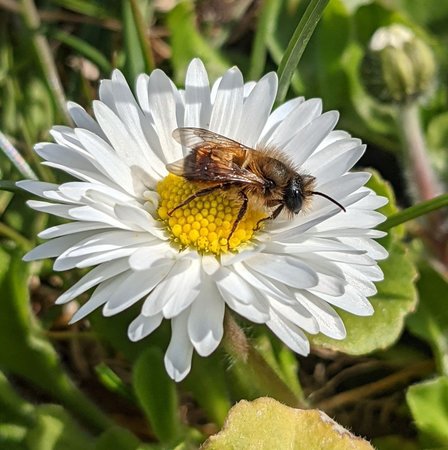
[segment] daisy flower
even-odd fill
[[[166,370],[174,380],[180,381],[190,372],[193,349],[201,356],[209,356],[222,340],[225,307],[252,322],[264,324],[295,352],[305,355],[310,351],[306,333],[322,333],[337,340],[345,338],[345,327],[333,306],[363,317],[374,313],[367,297],[376,294],[375,282],[384,277],[376,262],[388,254],[374,239],[383,235],[372,229],[385,218],[375,210],[387,202],[365,186],[369,173],[348,172],[364,153],[365,145],[345,132],[334,130],[339,114],[334,111],[322,113],[322,100],[295,98],[272,111],[277,89],[277,75],[271,72],[257,82],[244,83],[241,72],[234,66],[210,87],[206,69],[198,58],[190,63],[186,74],[185,89],[180,91],[160,69],[138,77],[134,96],[122,74],[115,70],[110,80],[101,81],[98,100],[93,103],[94,119],[78,104],[69,103],[69,110],[76,127],[56,126],[50,131],[56,143],[39,143],[35,149],[46,165],[67,173],[78,180],[56,184],[34,181],[21,181],[20,187],[44,199],[28,201],[32,208],[68,220],[40,233],[40,237],[48,240],[24,256],[27,261],[55,257],[54,271],[95,267],[58,298],[56,303],[63,304],[94,288],[89,300],[74,314],[72,322],[82,319],[99,306],[104,316],[113,316],[140,301],[141,311],[128,328],[129,339],[136,341],[146,337],[166,319],[171,321],[171,339],[165,355]],[[183,207],[172,210],[199,189],[198,185],[168,172],[166,166],[185,157],[192,151],[173,139],[173,131],[185,127],[206,129],[255,149],[273,149],[301,173],[315,177],[313,189],[329,196],[344,207],[346,211],[326,198],[313,195],[305,211],[259,222],[273,211],[249,199],[247,210],[228,242],[229,232],[241,208],[241,198],[231,189],[214,191],[196,198]]]

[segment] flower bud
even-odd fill
[[[436,68],[435,60],[432,52],[428,45],[419,38],[409,29],[401,25],[396,24],[388,27],[379,28],[373,35],[370,41],[368,49],[362,63],[361,70],[364,84],[369,93],[380,101],[387,103],[404,103],[415,100],[429,91],[434,83]]]

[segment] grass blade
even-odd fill
[[[256,31],[253,48],[252,48],[250,68],[249,73],[249,79],[254,80],[259,79],[263,73],[265,66],[268,43],[267,43],[269,36],[273,34],[278,18],[278,16],[282,2],[277,0],[264,0],[257,26]]]
[[[277,103],[283,102],[286,96],[294,72],[308,43],[317,24],[318,23],[329,0],[311,0],[304,14],[295,30],[280,64],[277,71],[279,79],[279,86],[277,96]]]
[[[54,29],[48,33],[50,37],[70,47],[83,56],[99,67],[102,72],[108,75],[112,72],[113,67],[112,66],[105,56],[94,47],[89,44],[85,41],[75,36],[64,31],[58,29]]]

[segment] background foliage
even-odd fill
[[[231,405],[242,399],[250,400],[269,395],[288,405],[321,409],[358,435],[366,436],[378,449],[448,448],[448,249],[446,208],[414,222],[408,220],[447,203],[446,196],[409,210],[402,216],[400,210],[419,200],[417,173],[409,170],[399,106],[381,104],[364,90],[359,68],[369,40],[377,28],[399,22],[407,26],[433,50],[439,71],[434,83],[415,107],[421,120],[426,156],[442,186],[448,181],[448,131],[447,90],[448,0],[330,0],[309,42],[306,27],[296,29],[310,2],[303,0],[234,0],[230,1],[118,0],[0,0],[0,145],[4,151],[0,158],[0,449],[98,449],[195,448],[222,428]],[[376,168],[370,186],[391,201],[382,211],[397,220],[385,223],[390,232],[383,242],[391,256],[381,264],[386,277],[372,301],[376,314],[368,319],[343,314],[349,337],[341,342],[316,336],[310,358],[297,358],[262,327],[252,326],[246,330],[258,354],[265,360],[287,389],[279,392],[257,378],[246,364],[220,350],[207,359],[195,358],[191,375],[178,386],[168,379],[163,366],[163,353],[170,332],[168,323],[142,342],[130,343],[125,330],[135,310],[105,320],[98,312],[79,324],[67,326],[76,304],[52,308],[55,297],[79,278],[80,272],[53,273],[50,261],[28,265],[20,261],[24,253],[35,245],[37,233],[56,219],[33,212],[25,206],[26,195],[14,189],[13,181],[34,176],[46,181],[61,182],[66,178],[40,165],[32,151],[33,143],[49,139],[48,130],[53,124],[69,123],[65,108],[66,97],[89,109],[101,78],[108,77],[115,66],[122,70],[132,86],[137,74],[161,67],[181,86],[188,62],[197,55],[203,59],[212,79],[234,63],[240,67],[246,79],[256,79],[268,71],[279,71],[286,96],[322,97],[325,109],[338,109],[342,113],[339,126],[368,143],[368,152],[359,165]],[[233,443],[232,431],[249,437],[248,443],[260,438],[260,428],[274,435],[279,429],[267,427],[279,416],[311,446],[316,435],[324,439],[333,432],[320,417],[283,410],[283,406],[259,401],[234,410],[223,433],[207,441],[206,448],[226,448]],[[266,411],[266,422],[256,422],[251,408]],[[278,449],[297,443],[284,432]],[[348,448],[341,439],[330,448]],[[356,448],[371,448],[368,443],[359,441]],[[313,1],[322,9],[327,1]]]

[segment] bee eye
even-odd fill
[[[298,214],[302,207],[303,201],[303,197],[302,190],[293,180],[286,188],[284,194],[284,202],[289,211],[293,212],[294,214]]]
[[[266,190],[270,190],[274,188],[276,185],[276,184],[272,179],[266,178],[265,181],[265,188]]]

